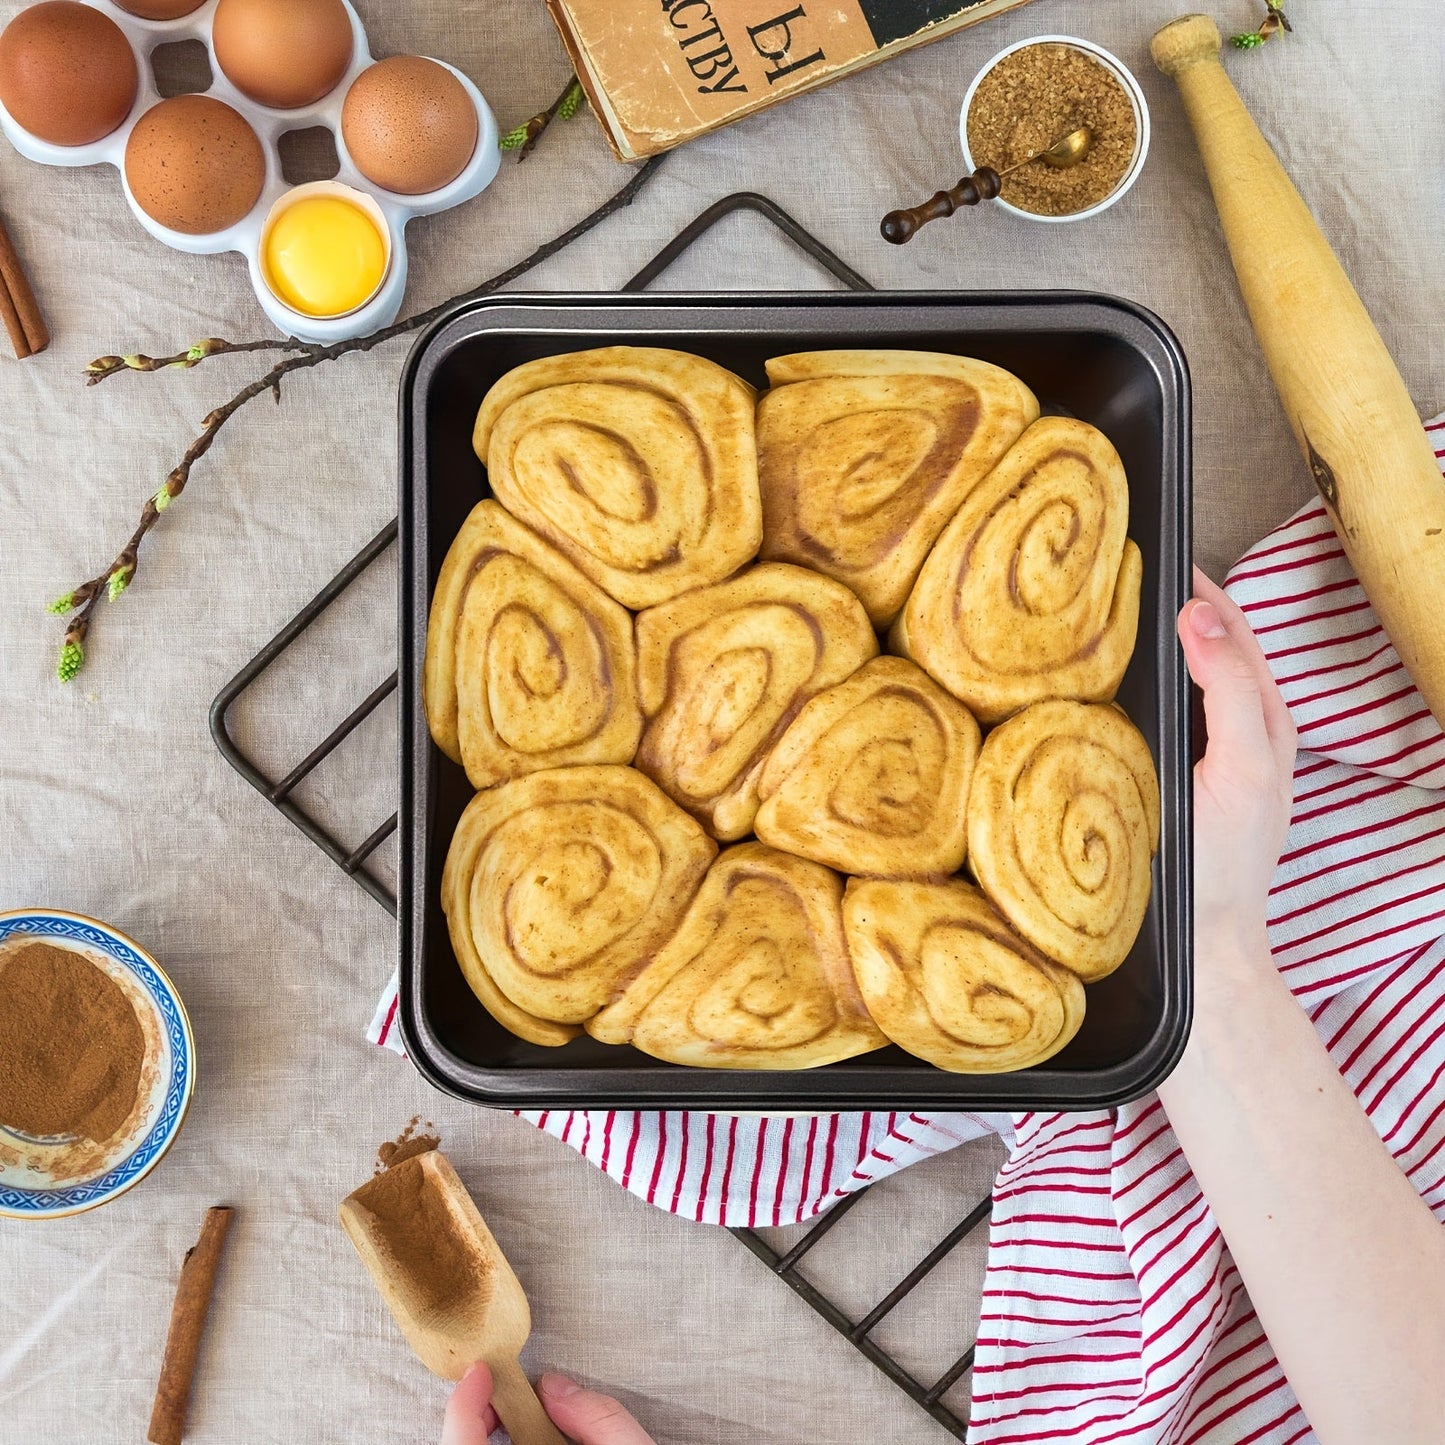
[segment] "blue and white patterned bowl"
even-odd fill
[[[190,1023],[178,994],[156,962],[132,940],[96,920],[59,910],[23,909],[0,913],[0,951],[20,947],[20,940],[47,942],[83,954],[107,972],[131,999],[142,1027],[146,1049],[137,1104],[126,1124],[104,1145],[71,1138],[37,1139],[0,1126],[0,1217],[53,1218],[91,1210],[124,1193],[153,1169],[170,1147],[184,1122],[195,1081],[195,1055]]]

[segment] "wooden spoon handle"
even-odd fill
[[[885,216],[879,226],[883,238],[893,244],[904,244],[925,224],[932,220],[952,215],[958,208],[998,197],[1002,179],[996,170],[987,166],[979,168],[947,190],[940,190],[927,201],[911,208],[892,211]]]
[[[569,1445],[565,1438],[551,1421],[516,1358],[490,1361],[493,1379],[493,1406],[515,1445]]]

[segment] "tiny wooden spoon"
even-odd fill
[[[531,1329],[529,1306],[521,1285],[447,1157],[436,1150],[408,1158],[352,1193],[340,1206],[340,1221],[406,1338],[425,1365],[444,1379],[457,1380],[475,1360],[484,1360],[492,1370],[495,1410],[516,1445],[566,1445],[565,1438],[551,1422],[522,1369],[518,1358]],[[396,1242],[414,1226],[419,1236],[422,1217],[446,1230],[453,1248],[466,1254],[465,1278],[448,1286],[444,1299],[438,1296],[401,1259]],[[402,1200],[412,1217],[399,1217],[396,1210]],[[390,1180],[384,1196],[380,1186]]]
[[[880,234],[892,244],[904,244],[924,225],[933,220],[952,215],[958,208],[996,198],[1000,193],[1002,178],[1030,163],[1040,161],[1053,168],[1067,169],[1081,162],[1093,147],[1093,132],[1086,126],[1071,131],[1046,148],[1001,171],[985,166],[980,167],[948,190],[938,192],[927,201],[911,208],[892,211],[885,216],[880,224]]]

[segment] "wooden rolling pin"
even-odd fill
[[[1150,48],[1158,68],[1175,79],[1194,131],[1243,295],[1281,400],[1342,544],[1381,623],[1437,721],[1445,727],[1445,482],[1400,374],[1342,267],[1222,68],[1219,30],[1208,16],[1189,14],[1156,33]]]

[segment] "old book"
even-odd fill
[[[584,86],[616,154],[627,161],[654,154],[910,48],[945,36],[1027,0],[546,0]]]

